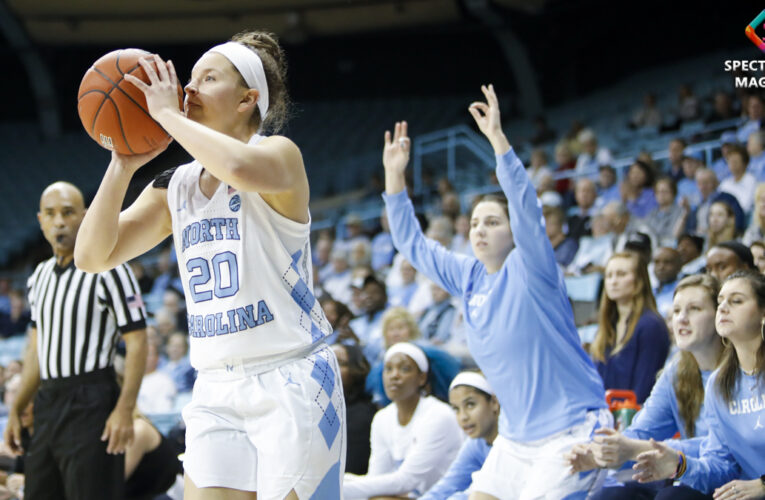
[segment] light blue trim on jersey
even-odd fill
[[[340,488],[342,473],[340,470],[341,462],[337,461],[330,469],[324,477],[315,491],[311,496],[309,500],[318,500],[337,499],[341,498],[341,486]]]
[[[300,275],[297,264],[302,256],[302,250],[299,250],[291,255],[291,263],[289,267],[283,274],[282,278],[284,283],[290,291],[290,295],[303,311],[307,314],[311,321],[310,332],[313,342],[329,336],[333,330],[327,319],[318,301],[310,288]]]
[[[516,246],[497,273],[489,274],[483,264],[474,257],[452,253],[436,242],[425,238],[414,214],[414,209],[405,191],[392,195],[383,195],[394,245],[419,271],[453,295],[462,298],[465,314],[467,344],[473,357],[496,392],[503,411],[500,421],[500,433],[509,440],[523,442],[539,440],[583,422],[588,410],[606,408],[603,384],[592,362],[581,346],[561,272],[546,234],[540,204],[524,167],[511,148],[506,154],[497,156],[497,176],[508,199],[510,222]]]

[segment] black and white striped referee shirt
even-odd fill
[[[73,261],[64,269],[57,265],[54,257],[39,264],[27,283],[33,327],[37,328],[37,344],[40,374],[43,380],[82,374],[111,366],[120,332],[126,333],[146,327],[146,313],[137,282],[129,266],[123,264],[110,271],[97,274],[87,273],[75,268]]]

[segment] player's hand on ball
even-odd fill
[[[384,140],[383,165],[386,171],[390,171],[394,173],[403,173],[408,163],[411,149],[411,142],[408,136],[408,125],[406,121],[396,122],[392,137],[390,131],[385,132]]]
[[[138,169],[151,161],[161,153],[166,150],[169,145],[169,143],[143,154],[129,155],[122,154],[112,150],[112,163],[125,170],[129,175],[133,175]]]
[[[163,61],[160,56],[155,54],[152,59],[144,58],[138,60],[150,81],[149,85],[132,75],[126,74],[124,78],[141,90],[145,95],[150,114],[155,120],[160,121],[159,117],[163,111],[168,111],[180,113],[181,111],[178,105],[178,79],[172,61]]]

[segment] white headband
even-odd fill
[[[387,362],[393,355],[401,353],[409,356],[423,373],[428,372],[429,366],[427,358],[423,350],[414,344],[407,342],[399,342],[390,347],[386,352],[384,358],[384,362]]]
[[[269,96],[268,87],[262,62],[257,53],[244,45],[236,42],[227,42],[209,49],[208,52],[215,52],[220,54],[227,58],[241,74],[249,88],[253,88],[259,90],[259,98],[257,102],[261,118],[261,125],[264,121],[268,110]]]
[[[450,391],[458,386],[464,385],[476,388],[490,395],[494,396],[495,394],[488,383],[484,376],[478,373],[468,371],[459,373],[453,380],[450,385],[449,390]]]

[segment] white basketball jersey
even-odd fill
[[[299,223],[283,216],[270,207],[258,193],[238,191],[222,182],[209,200],[201,191],[199,182],[203,167],[198,161],[178,167],[171,178],[168,188],[168,203],[171,214],[175,248],[186,297],[191,363],[197,369],[225,368],[226,360],[257,358],[265,363],[305,348],[326,336],[331,330],[313,295],[312,268],[309,235],[311,223]],[[257,143],[263,137],[255,135],[249,143]]]

